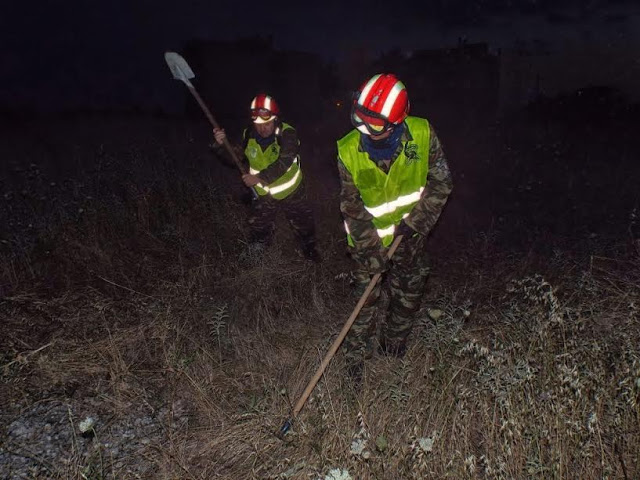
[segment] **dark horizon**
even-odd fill
[[[127,108],[158,109],[174,112],[182,110],[183,96],[177,94],[163,59],[165,50],[181,51],[193,39],[217,42],[231,42],[250,37],[272,38],[275,49],[282,51],[302,51],[318,55],[326,62],[346,63],[356,54],[373,60],[390,51],[397,51],[408,57],[418,50],[455,47],[462,38],[469,43],[487,43],[492,51],[525,48],[534,52],[567,52],[551,68],[565,68],[571,64],[591,65],[606,61],[597,68],[587,68],[574,74],[585,85],[569,84],[576,88],[592,84],[618,86],[636,102],[640,99],[640,7],[629,1],[605,2],[547,1],[521,2],[509,7],[503,2],[410,2],[401,10],[385,11],[384,22],[380,22],[378,3],[367,3],[360,7],[330,2],[320,6],[282,5],[275,12],[271,5],[227,3],[215,8],[206,2],[197,2],[187,6],[172,2],[111,3],[97,6],[79,0],[59,6],[42,6],[37,18],[33,18],[30,7],[12,4],[12,14],[0,18],[0,30],[5,38],[0,44],[6,72],[0,82],[0,106],[10,109],[26,108],[37,111],[51,111],[86,108],[109,109]],[[557,70],[558,78],[568,75],[564,70]]]

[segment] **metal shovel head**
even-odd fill
[[[171,71],[174,78],[180,80],[184,82],[188,85],[192,85],[188,80],[196,76],[195,75],[186,61],[182,56],[175,52],[165,52],[165,59]]]

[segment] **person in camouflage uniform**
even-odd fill
[[[390,299],[379,341],[381,353],[402,357],[406,351],[408,338],[425,289],[429,269],[425,247],[426,237],[435,225],[452,190],[452,177],[440,142],[428,120],[408,116],[408,98],[405,87],[393,74],[381,74],[373,77],[356,93],[352,110],[352,123],[357,128],[338,141],[338,167],[341,183],[340,206],[349,240],[350,252],[358,267],[355,273],[357,289],[361,295],[374,274],[386,272]],[[381,294],[380,281],[368,298],[343,344],[349,372],[359,380],[362,374],[363,360],[372,355],[376,341],[376,305]],[[388,247],[399,234],[404,237],[390,262],[387,258]]]
[[[259,94],[253,99],[251,106],[252,126],[244,130],[240,157],[248,164],[249,173],[243,175],[242,179],[246,186],[254,189],[260,197],[251,203],[251,211],[248,219],[251,244],[263,248],[272,242],[277,212],[282,210],[300,243],[302,253],[306,258],[319,263],[320,257],[316,249],[315,232],[313,214],[307,199],[300,162],[299,147],[300,143],[295,128],[281,121],[279,114],[279,107],[273,98],[265,94]],[[228,156],[227,152],[221,148],[227,135],[223,129],[214,129],[215,145],[216,152]]]

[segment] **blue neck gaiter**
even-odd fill
[[[389,137],[381,140],[375,141],[368,135],[361,135],[363,148],[368,154],[372,161],[391,160],[395,153],[401,140],[405,128],[404,123],[395,127]]]
[[[268,146],[275,141],[275,134],[273,134],[265,138],[260,135],[256,132],[255,136],[254,137],[256,141],[260,146],[263,150]]]

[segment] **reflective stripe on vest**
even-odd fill
[[[424,187],[420,187],[418,191],[406,195],[402,195],[395,200],[382,204],[376,207],[369,207],[365,206],[365,209],[375,217],[380,217],[395,212],[398,208],[410,205],[420,200],[420,196],[424,189]]]
[[[282,130],[278,127],[276,131],[276,140],[263,151],[258,143],[254,138],[250,138],[245,149],[245,153],[250,165],[249,173],[253,175],[257,175],[279,159],[280,151],[280,146],[277,139],[281,131],[294,128],[286,123],[282,123]],[[298,187],[302,180],[302,173],[299,161],[299,156],[296,156],[291,165],[283,175],[268,185],[258,183],[255,187],[256,192],[262,196],[270,194],[273,198],[280,200],[285,198],[294,192]]]
[[[392,243],[395,226],[408,215],[419,200],[427,182],[430,135],[430,128],[427,120],[415,117],[407,117],[405,121],[412,140],[403,143],[402,151],[395,160],[386,175],[370,158],[367,153],[359,150],[360,140],[360,132],[354,130],[338,141],[338,150],[340,158],[351,175],[363,201],[365,208],[373,217],[372,221],[384,246],[388,246]]]
[[[299,165],[298,157],[296,157],[289,169],[280,177],[277,180],[266,186],[261,183],[256,184],[256,191],[260,194],[264,195],[269,194],[276,199],[284,199],[296,190],[302,180],[302,172]]]

